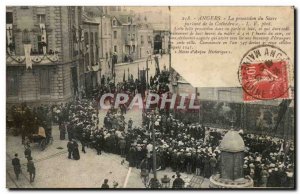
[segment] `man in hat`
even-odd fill
[[[128,122],[128,130],[131,130],[133,125],[133,122],[131,118],[130,118]]]
[[[68,142],[67,146],[68,152],[68,159],[71,159],[72,157],[73,152],[74,148],[74,145],[72,139]]]
[[[18,155],[16,152],[15,157],[16,158],[12,159],[12,164],[14,168],[14,172],[16,176],[17,181],[19,179],[19,175],[21,172],[21,168],[20,161],[18,157]]]
[[[31,157],[31,152],[30,145],[28,144],[26,145],[25,146],[25,152],[24,150],[25,159],[26,157],[28,161]]]
[[[101,189],[109,189],[108,180],[109,179],[105,179],[103,185],[102,183]]]
[[[31,158],[30,160],[28,160],[27,166],[27,170],[29,173],[30,179],[30,183],[34,182],[36,171],[34,163]]]
[[[121,137],[120,137],[119,141],[119,145],[121,157],[124,157],[125,156],[125,152],[126,142],[123,136]]]
[[[170,178],[166,175],[165,174],[163,178],[161,178],[162,188],[169,188],[170,184]]]
[[[82,145],[82,152],[85,153],[86,153],[85,148],[85,147],[87,143],[87,137],[85,132],[83,132],[80,137],[81,137],[80,140],[80,141]]]
[[[181,176],[179,172],[178,172],[176,173],[177,177],[173,182],[172,188],[176,188],[174,189],[179,188],[184,188],[185,183],[182,178],[179,177]]]

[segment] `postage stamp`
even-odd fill
[[[290,65],[290,60],[286,53],[279,48],[275,46],[269,45],[261,45],[251,49],[245,54],[241,60],[238,73],[239,81],[242,86],[243,90],[243,100],[245,101],[268,100],[289,98],[289,82],[288,73]]]

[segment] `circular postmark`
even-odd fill
[[[243,101],[267,100],[271,100],[281,98],[289,98],[289,80],[288,76],[289,74],[290,60],[286,53],[278,47],[271,45],[261,45],[253,48],[246,52],[242,58],[239,65],[238,75],[239,81],[243,89]]]

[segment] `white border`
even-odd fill
[[[6,184],[6,142],[6,130],[5,126],[6,120],[6,94],[5,96],[6,90],[5,60],[5,7],[8,5],[83,5],[87,6],[100,5],[110,5],[145,6],[169,6],[167,5],[176,6],[208,6],[210,5],[215,6],[219,5],[224,6],[251,6],[249,5],[258,6],[280,6],[284,5],[286,6],[290,6],[294,5],[298,11],[299,15],[300,1],[294,0],[255,0],[247,1],[239,0],[241,1],[228,0],[224,1],[210,0],[206,1],[194,0],[166,0],[162,1],[146,0],[101,0],[75,1],[77,0],[60,1],[62,0],[40,1],[39,2],[32,0],[8,0],[5,2],[0,0],[0,12],[2,17],[0,17],[0,29],[1,27],[0,34],[1,39],[0,50],[1,55],[0,59],[1,63],[0,68],[0,82],[1,86],[0,105],[0,115],[1,131],[0,152],[2,155],[3,161],[0,166],[1,177],[0,193],[8,193],[9,191],[5,188]],[[75,192],[86,193],[91,191],[45,191],[48,193],[58,193]],[[213,191],[200,191],[202,190],[196,192],[208,193]],[[256,193],[263,193],[266,191],[253,191]],[[20,193],[25,191],[13,191],[13,193]],[[299,28],[299,19],[297,19],[297,28]],[[175,191],[162,191],[165,193],[170,193]],[[299,132],[297,132],[297,139],[299,142]],[[300,56],[299,53],[299,47],[296,56]],[[44,191],[37,191],[33,193],[41,193]],[[215,193],[220,193],[225,191],[218,191]],[[140,191],[128,191],[131,192],[142,192]],[[297,120],[299,120],[299,113],[297,116]],[[249,192],[247,191],[236,191],[239,192]],[[299,84],[296,90],[297,92],[299,88]],[[296,162],[297,169],[299,169],[298,165]],[[117,191],[113,191],[112,193],[117,193]],[[297,68],[297,76],[298,72],[299,68]],[[297,106],[297,110],[299,110],[299,106]],[[299,146],[297,146],[297,150],[299,150]],[[299,178],[297,175],[297,181]],[[158,191],[152,191],[155,192],[160,192]]]

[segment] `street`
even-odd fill
[[[80,152],[80,160],[71,160],[67,158],[67,140],[59,140],[59,134],[58,125],[52,126],[52,133],[54,140],[52,145],[48,145],[44,151],[40,151],[38,145],[34,144],[31,145],[33,159],[36,167],[36,177],[35,182],[29,183],[29,175],[27,172],[26,161],[24,154],[24,148],[21,144],[21,137],[17,137],[10,135],[7,136],[7,157],[6,161],[7,167],[7,187],[10,188],[100,188],[105,178],[109,180],[108,183],[112,189],[114,183],[118,183],[117,188],[145,188],[140,175],[140,169],[128,167],[128,162],[126,161],[122,164],[123,159],[119,155],[102,152],[102,155],[97,155],[95,149],[86,148],[87,154]],[[129,68],[129,73],[136,79],[138,75],[138,70],[146,69],[146,58],[132,63],[116,64],[116,82],[122,82],[125,69],[125,79],[127,80]],[[142,126],[142,110],[138,109],[132,109],[125,114],[125,119],[126,123],[130,117],[133,121],[133,126]],[[15,153],[18,153],[22,166],[22,173],[18,181],[16,180],[11,162]],[[169,67],[169,55],[159,56],[160,71]],[[176,174],[171,169],[156,172],[159,180],[166,174],[173,181],[171,177]],[[155,62],[153,56],[151,61],[148,62],[149,72],[149,78],[155,75]],[[99,111],[99,127],[103,127],[103,120],[106,114],[105,110]],[[182,173],[182,177],[187,184],[193,176]],[[207,188],[209,183],[208,179],[205,179],[202,186]],[[149,178],[153,178],[152,173]]]
[[[29,184],[29,174],[27,173],[26,160],[24,156],[24,149],[22,144],[21,146],[21,137],[17,136],[7,135],[7,156],[6,160],[7,170],[7,187],[10,188],[100,188],[105,178],[108,179],[110,188],[113,188],[113,182],[117,182],[118,184],[117,188],[145,188],[140,177],[140,169],[128,167],[128,161],[121,165],[122,158],[118,155],[114,154],[102,153],[102,155],[97,155],[95,149],[86,149],[87,153],[85,154],[80,151],[80,160],[71,160],[67,158],[67,140],[59,140],[59,133],[58,126],[53,126],[52,132],[54,140],[52,145],[48,145],[44,151],[40,151],[39,147],[35,144],[31,144],[32,154],[36,168],[36,175],[35,182]],[[11,162],[11,160],[14,156],[15,152],[19,154],[19,158],[22,166],[22,173],[18,181],[16,180]],[[125,116],[125,121],[132,117],[133,122],[133,126],[137,125],[141,125],[142,118],[141,114],[141,110],[130,110]],[[175,173],[170,169],[156,172],[159,180],[166,174],[170,179]],[[106,111],[100,111],[99,114],[100,121],[99,126],[103,126],[103,119]],[[194,175],[188,175],[182,172],[182,177],[187,183]],[[208,187],[209,182],[206,178],[201,186]],[[152,173],[149,178],[153,177]]]

